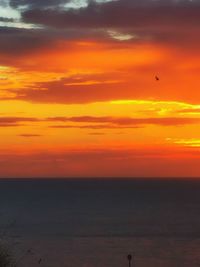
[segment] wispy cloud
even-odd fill
[[[183,109],[178,110],[175,112],[182,114],[195,114],[200,115],[200,108],[185,108]]]
[[[177,126],[189,124],[199,124],[200,122],[200,118],[185,118],[175,117],[153,118],[142,118],[120,117],[97,117],[87,116],[84,116],[80,117],[53,117],[46,119],[48,120],[52,122],[52,121],[63,122],[84,123],[94,123],[94,125],[90,126],[87,125],[86,127],[90,127],[94,126],[94,128],[96,123],[101,123],[100,125],[96,125],[98,127],[106,127],[104,126],[115,127],[119,126],[126,127],[135,127],[147,125],[173,126],[175,125]],[[59,127],[64,127],[65,125],[61,126],[56,126]],[[84,127],[86,126],[80,125],[80,127]],[[70,127],[74,127],[72,126],[67,126],[65,127]]]
[[[40,137],[43,135],[37,134],[21,134],[17,136],[28,138],[31,138],[34,137],[32,138],[36,137]]]
[[[51,123],[63,123],[62,125],[58,124],[59,125],[49,125],[50,128],[69,128],[92,129],[114,129],[139,128],[143,127],[147,125],[170,126],[177,126],[195,124],[200,124],[200,118],[192,118],[174,117],[152,118],[143,118],[121,117],[106,117],[84,116],[76,117],[53,117],[45,118],[23,117],[0,117],[0,127],[7,127],[20,126],[24,125],[23,123],[42,123],[46,122]],[[34,134],[30,136],[35,136]],[[29,137],[29,134],[26,135]]]
[[[21,126],[25,124],[23,123],[32,122],[30,123],[34,122],[38,122],[40,120],[36,118],[26,117],[0,117],[0,127],[12,127]]]

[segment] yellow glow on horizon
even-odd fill
[[[53,106],[49,103],[33,103],[25,101],[15,100],[7,100],[1,101],[0,112],[4,111],[5,115],[13,115],[17,113],[22,113],[28,116],[44,117],[47,116],[54,116],[55,114],[59,116],[76,116],[81,114],[85,116],[91,114],[94,116],[105,116],[109,114],[112,116],[129,116],[143,117],[148,115],[148,117],[157,116],[165,116],[170,115],[170,117],[188,117],[188,114],[177,113],[178,110],[193,109],[199,108],[199,105],[193,105],[188,103],[176,102],[172,101],[140,100],[134,99],[136,100],[103,101],[103,102],[88,103],[84,104],[84,108],[82,110],[83,104],[54,104]],[[162,114],[162,109],[166,109],[164,114]]]
[[[134,162],[135,159],[140,161],[142,166],[153,159],[157,167],[157,160],[179,159],[181,163],[182,158],[200,157],[198,153],[200,145],[200,112],[199,73],[191,69],[193,61],[197,70],[200,65],[194,56],[182,55],[177,51],[163,45],[154,45],[149,42],[144,44],[120,42],[115,45],[113,42],[98,42],[91,40],[79,40],[66,42],[60,41],[48,47],[42,47],[34,52],[20,55],[9,56],[10,63],[0,65],[0,94],[1,102],[0,109],[1,153],[8,155],[14,153],[22,155],[51,154],[67,153],[76,152],[82,164],[90,168],[94,153],[98,162],[101,162],[101,157],[108,156],[113,169],[117,162],[124,158]],[[75,156],[73,164],[75,169],[77,160]],[[132,151],[128,156],[122,151]],[[155,75],[160,77],[159,81],[155,81]],[[87,153],[93,154],[86,157]],[[46,169],[45,159],[43,163]]]
[[[182,139],[178,140],[174,140],[173,142],[176,144],[188,147],[193,147],[200,148],[200,139]]]

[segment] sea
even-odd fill
[[[87,178],[47,179],[0,179],[0,242],[10,251],[18,267],[129,267],[129,263],[133,267],[169,267],[200,266],[200,179],[187,178],[155,178],[111,178]],[[128,262],[127,254],[132,254],[132,260]]]

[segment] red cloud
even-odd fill
[[[35,134],[21,134],[17,136],[28,138],[36,137],[40,137],[43,135]]]
[[[169,126],[180,125],[192,124],[196,124],[200,123],[200,118],[183,118],[175,117],[153,118],[142,118],[120,117],[98,117],[86,116],[83,116],[79,117],[54,117],[46,119],[52,122],[53,121],[63,122],[84,123],[92,123],[94,124],[86,125],[61,125],[53,126],[51,127],[62,128],[71,128],[75,127],[82,128],[90,128],[94,129],[107,128],[137,128],[138,126],[151,125]]]
[[[36,118],[26,117],[0,117],[0,127],[9,127],[22,126],[21,122],[22,123],[27,122],[37,122],[40,120]]]
[[[131,79],[128,75],[127,81],[123,80],[124,76],[121,77],[119,72],[119,81],[113,82],[113,78],[118,74],[112,75],[110,77],[103,75],[92,75],[80,78],[79,76],[72,78],[64,78],[58,81],[45,82],[41,83],[36,83],[25,89],[13,90],[7,90],[16,95],[13,99],[28,101],[38,103],[49,103],[76,104],[98,102],[127,99],[138,99],[155,98],[158,100],[181,101],[189,103],[199,103],[200,91],[195,89],[198,87],[198,81],[196,81],[196,77],[194,77],[194,81],[186,77],[182,79],[180,78],[177,79],[173,77],[161,77],[161,80],[157,83],[155,82],[153,74],[155,71],[153,67],[152,71],[136,73]],[[190,90],[185,86],[191,82],[194,87]],[[8,97],[1,97],[2,100],[11,99]],[[182,94],[179,93],[179,88],[182,88]],[[170,86],[172,82],[174,86]]]
[[[5,127],[22,126],[21,122],[22,123],[29,122],[35,123],[33,122],[50,122],[48,123],[56,122],[69,123],[70,121],[73,125],[66,124],[58,125],[51,125],[48,127],[55,128],[69,128],[92,129],[113,129],[134,128],[138,128],[147,125],[173,126],[175,126],[190,124],[200,124],[200,118],[194,118],[190,117],[186,118],[173,117],[153,118],[142,118],[120,117],[105,117],[83,116],[80,117],[53,117],[40,119],[36,118],[16,117],[0,117],[0,127]],[[37,136],[39,135],[25,134],[21,135],[25,137],[30,137]]]

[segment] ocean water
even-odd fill
[[[27,267],[41,266],[48,267],[128,267],[127,253],[133,254],[132,266],[144,267],[191,266],[200,266],[200,179],[186,179],[62,179],[43,179],[39,180],[25,179],[0,180],[0,238],[12,252],[18,262],[18,266]]]

